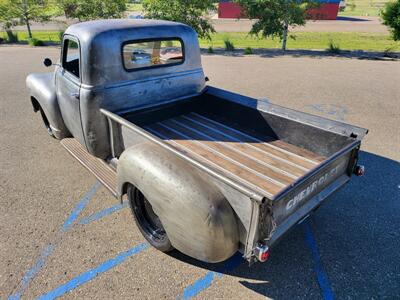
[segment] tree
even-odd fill
[[[122,17],[126,9],[126,0],[57,0],[58,4],[60,8],[64,13],[67,18],[76,18],[80,21],[84,21],[98,19],[103,19],[118,18]]]
[[[2,0],[0,3],[0,14],[6,14],[7,24],[11,27],[10,22],[17,19],[24,23],[27,27],[29,38],[32,38],[32,34],[30,24],[33,21],[42,22],[47,21],[51,18],[52,14],[50,8],[51,6],[49,1],[43,0]]]
[[[9,14],[8,10],[8,1],[4,0],[0,0],[0,23],[4,29],[8,29],[11,27],[12,23],[12,19]]]
[[[289,31],[289,26],[305,25],[307,15],[306,10],[310,7],[314,7],[317,5],[314,1],[306,0],[237,0],[237,1],[243,9],[244,14],[251,19],[257,19],[250,30],[250,34],[258,35],[260,34],[264,37],[279,37],[282,42],[282,50],[286,51],[286,44]]]
[[[11,30],[11,26],[12,27],[14,22],[12,18],[9,14],[7,2],[9,1],[4,0],[0,0],[0,22],[1,26],[6,32],[8,37],[8,41],[10,42],[14,42],[15,41],[15,37]]]
[[[386,3],[386,4],[381,14],[383,20],[383,24],[391,28],[392,36],[395,41],[400,40],[400,0],[395,1],[391,2]]]
[[[147,18],[160,19],[179,22],[189,25],[194,29],[201,38],[206,38],[210,39],[210,33],[216,32],[206,16],[210,11],[215,9],[213,0],[143,0],[143,8]]]

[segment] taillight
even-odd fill
[[[354,169],[353,173],[357,176],[363,176],[365,173],[365,167],[361,165],[357,165]]]
[[[270,250],[268,246],[261,244],[260,244],[255,248],[254,253],[256,257],[260,262],[264,262],[267,261],[270,255]]]

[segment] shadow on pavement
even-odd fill
[[[322,263],[331,283],[333,292],[337,298],[395,298],[400,296],[400,162],[370,153],[360,151],[360,163],[366,166],[366,176],[359,178],[354,176],[350,183],[330,198],[309,220],[318,245]],[[315,278],[314,265],[310,251],[305,241],[302,226],[296,226],[273,250],[268,263],[256,263],[251,267],[243,260],[236,264],[239,254],[223,263],[215,264],[207,264],[186,256],[176,251],[169,254],[175,258],[199,267],[229,275],[239,277],[242,285],[262,295],[277,299],[305,297],[310,298],[320,298],[320,292]]]
[[[279,49],[253,48],[252,50],[254,55],[265,58],[284,57],[282,56],[293,57],[325,58],[342,58],[351,59],[387,61],[400,60],[400,53],[387,51],[388,52],[380,52],[357,50],[340,50],[340,53],[333,53],[327,50],[289,50],[283,51]],[[202,55],[218,55],[236,57],[248,57],[248,55],[244,55],[244,49],[237,49],[233,51],[226,51],[223,49],[215,49],[213,54],[208,53],[206,49],[202,49]]]
[[[336,20],[340,21],[344,21],[359,22],[368,22],[372,20],[361,18],[353,17],[341,16],[337,16]]]

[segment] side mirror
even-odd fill
[[[45,58],[43,62],[43,63],[46,67],[50,67],[52,64],[52,60],[48,58]]]

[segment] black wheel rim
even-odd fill
[[[150,203],[142,193],[138,189],[134,189],[133,194],[130,198],[131,206],[133,212],[140,225],[145,232],[147,236],[155,242],[159,242],[163,241],[166,237],[166,233],[164,228],[158,216],[154,212]]]

